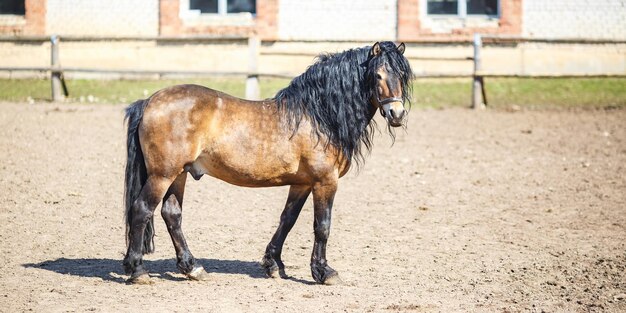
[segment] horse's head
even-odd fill
[[[405,102],[410,101],[411,87],[410,82],[413,76],[413,74],[407,59],[403,55],[405,48],[404,42],[397,46],[391,42],[376,42],[371,49],[367,64],[366,77],[369,87],[373,89],[370,103],[380,110],[382,116],[385,117],[389,125],[395,127],[402,126],[406,116]]]

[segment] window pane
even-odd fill
[[[253,14],[256,14],[256,0],[228,0],[227,5],[227,13],[234,13],[249,12]]]
[[[467,0],[467,14],[490,15],[498,15],[498,0]]]
[[[189,9],[194,10],[200,10],[202,14],[203,13],[218,13],[218,0],[190,0]]]
[[[25,15],[25,0],[0,0],[0,14]]]
[[[428,0],[427,5],[427,13],[430,14],[454,14],[454,15],[458,14],[458,0]]]

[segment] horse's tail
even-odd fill
[[[131,225],[133,218],[133,214],[132,205],[138,197],[147,179],[147,172],[143,154],[140,146],[138,130],[139,125],[143,117],[144,110],[148,100],[137,100],[125,109],[125,121],[127,121],[127,160],[125,174],[125,184],[124,195],[125,211],[126,233],[126,243],[128,247],[130,241],[131,229]],[[143,245],[143,253],[150,253],[154,251],[154,221],[152,217],[147,224],[144,232]]]

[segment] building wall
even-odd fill
[[[26,12],[24,16],[0,15],[0,34],[21,36],[26,35],[63,35],[108,36],[248,35],[257,34],[264,40],[353,40],[443,41],[468,40],[474,32],[497,34],[520,35],[535,37],[617,39],[626,39],[626,0],[500,0],[500,16],[496,19],[470,17],[466,19],[425,14],[426,0],[257,0],[257,15],[247,21],[227,18],[216,22],[214,18],[188,19],[181,17],[180,7],[183,0],[25,0]]]
[[[626,0],[553,0],[549,1],[541,0],[524,0],[524,10],[523,31],[524,35],[535,37],[578,38],[617,39],[626,39]]]
[[[316,53],[340,51],[382,40],[408,41],[406,55],[419,75],[428,75],[440,73],[467,75],[472,73],[472,45],[468,42],[474,32],[543,37],[577,37],[626,39],[626,0],[501,0],[499,18],[460,24],[457,18],[425,16],[425,0],[258,0],[256,16],[249,16],[249,23],[240,27],[236,25],[237,20],[207,21],[205,16],[195,21],[186,19],[179,8],[183,0],[133,0],[132,4],[127,0],[26,0],[26,14],[22,19],[18,16],[13,28],[4,28],[0,20],[0,33],[10,35],[59,35],[122,37],[144,36],[231,35],[259,35],[264,41],[258,62],[260,72],[299,74],[313,62]],[[159,40],[140,40],[84,41],[60,40],[61,65],[70,67],[119,69],[245,71],[248,65],[248,48],[246,39],[218,40],[212,43],[205,40],[179,41],[166,39]],[[626,44],[579,44],[524,43],[520,44],[485,45],[482,51],[484,72],[541,75],[552,74],[626,74]],[[38,43],[17,41],[0,41],[0,67],[48,66],[50,61],[50,42]],[[440,41],[446,44],[424,44],[424,41]],[[438,57],[449,57],[444,61],[434,59]]]
[[[397,6],[397,0],[322,0],[314,1],[292,0],[279,0],[278,5],[278,39],[290,40],[395,40],[396,36]]]
[[[159,29],[158,23],[159,13],[158,0],[91,0],[87,1],[81,0],[47,0],[46,27],[46,34],[123,37],[128,36],[157,36]]]

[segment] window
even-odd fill
[[[189,0],[189,10],[194,10],[198,11],[203,14],[218,14],[223,15],[235,13],[247,13],[256,14],[256,0]]]
[[[0,14],[5,15],[25,15],[25,0],[4,0],[0,1]]]
[[[478,15],[497,16],[499,11],[498,12],[499,0],[427,0],[427,15],[457,15],[461,17],[464,17],[468,15]]]
[[[468,15],[498,15],[498,0],[467,0],[467,7],[466,11]]]
[[[458,14],[458,0],[428,0],[427,5],[427,10],[428,14],[437,15],[454,15]]]

